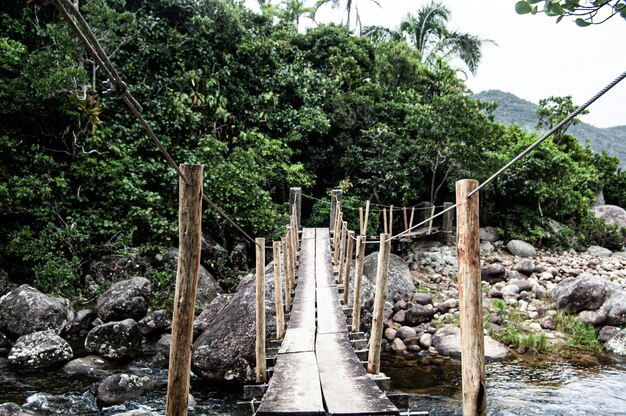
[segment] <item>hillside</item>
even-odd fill
[[[523,128],[530,131],[534,130],[537,122],[537,118],[535,114],[538,105],[509,93],[497,90],[489,90],[478,93],[474,97],[486,102],[498,102],[499,104],[494,113],[495,120],[504,124],[510,124],[517,123]],[[620,160],[620,166],[626,169],[626,125],[608,128],[600,128],[584,123],[581,123],[569,129],[567,133],[571,134],[584,144],[588,139],[592,150],[599,152],[606,151],[608,155],[617,156]]]

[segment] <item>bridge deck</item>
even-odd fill
[[[328,229],[304,229],[300,253],[298,283],[290,320],[267,391],[256,414],[262,416],[293,414],[298,415],[398,415],[399,411],[370,378],[356,356],[349,339],[345,316],[340,303],[332,270]],[[314,316],[317,309],[317,322]]]

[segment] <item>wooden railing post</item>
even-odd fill
[[[484,350],[483,317],[480,268],[479,213],[479,197],[478,192],[468,199],[468,194],[478,186],[478,180],[465,180],[456,182],[458,253],[458,276],[460,315],[463,411],[463,416],[483,416],[487,414]]]
[[[370,202],[368,199],[366,202],[365,213],[364,224],[363,229],[360,235],[367,236],[367,231],[369,215]]]
[[[393,211],[394,207],[395,206],[391,205],[389,211],[389,224],[388,233],[391,235],[393,235]]]
[[[341,209],[342,191],[337,189],[331,191],[331,202],[330,225],[330,230],[334,230],[335,228],[336,211]]]
[[[409,223],[409,227],[407,228],[411,229],[413,225],[415,211],[415,207],[412,207],[411,212]]]
[[[383,330],[384,309],[387,293],[387,284],[391,244],[390,235],[384,233],[380,235],[380,248],[378,258],[376,285],[372,323],[369,345],[368,361],[367,370],[370,374],[378,374],[380,370],[380,362],[381,346]]]
[[[403,207],[403,215],[404,231],[407,231],[409,227],[408,225],[408,221],[407,208],[405,207]]]
[[[276,317],[276,339],[281,339],[284,337],[285,327],[284,315],[283,298],[283,287],[281,271],[281,258],[280,254],[281,250],[281,243],[278,241],[273,241],[273,248],[274,272],[275,307]]]
[[[434,217],[436,205],[432,205],[430,213],[430,216],[431,218],[428,224],[428,234],[430,235],[432,231],[433,221],[432,217],[433,215]]]
[[[442,216],[442,231],[445,235],[445,238],[448,243],[451,243],[453,240],[453,220],[454,210],[446,211]],[[448,209],[454,204],[451,202],[444,202],[443,207],[444,210]]]
[[[343,222],[341,213],[339,216],[339,220],[336,225],[336,235],[337,237],[335,246],[335,250],[333,254],[333,264],[338,265],[340,258],[340,254],[342,250],[342,241],[344,237],[343,235],[344,231],[343,225],[344,221]]]
[[[344,266],[346,250],[346,239],[348,231],[347,228],[347,222],[343,220],[342,224],[341,239],[339,245],[339,249],[338,274],[337,283],[341,284],[343,282]]]
[[[256,238],[256,328],[256,379],[257,383],[263,383],[267,381],[266,358],[265,343],[266,345],[265,324],[265,238]]]
[[[202,231],[201,231],[203,183],[203,166],[197,165],[181,164],[180,169],[186,181],[181,178],[179,182],[179,254],[177,270],[173,316],[166,404],[166,416],[183,416],[187,415],[194,317],[197,284],[200,266],[200,258]]]
[[[295,205],[296,214],[296,218],[295,225],[297,227],[297,231],[301,229],[301,207],[302,191],[301,187],[290,187],[289,205],[292,210]],[[290,211],[290,216],[292,215]]]
[[[344,307],[348,305],[348,301],[350,284],[351,258],[352,260],[353,251],[354,231],[349,231],[347,239],[347,245],[345,261],[344,284],[343,303]]]
[[[383,229],[383,233],[386,234],[388,233],[388,225],[387,212],[386,208],[383,208]]]
[[[426,202],[422,202],[419,204],[420,208],[419,215],[419,219],[418,223],[420,223],[425,221],[429,218],[430,210],[432,205],[430,202],[424,201]]]
[[[289,243],[287,237],[281,238],[282,244],[282,254],[283,274],[285,278],[285,308],[288,313],[291,309],[292,302],[291,297],[291,292],[292,288],[290,276],[289,259],[289,249],[288,245]]]
[[[355,269],[355,278],[353,298],[352,328],[352,332],[359,332],[360,328],[361,300],[362,279],[366,244],[366,235],[361,235],[357,237],[356,248],[357,251]]]

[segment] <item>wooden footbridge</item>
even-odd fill
[[[259,416],[284,415],[398,415],[399,411],[379,388],[375,382],[368,374],[355,353],[350,340],[345,315],[339,300],[338,288],[332,268],[329,229],[317,228],[305,228],[302,233],[298,280],[289,322],[284,338],[277,355],[275,367],[266,392],[256,413]]]

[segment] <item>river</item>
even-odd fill
[[[568,415],[626,415],[626,362],[600,358],[578,359],[574,361],[566,361],[554,357],[540,356],[531,360],[525,359],[488,363],[487,368],[487,385],[489,415],[540,415],[545,416]],[[150,369],[141,361],[133,363],[129,370],[136,374],[145,374],[162,383],[162,387],[134,402],[101,410],[95,405],[95,384],[94,379],[70,378],[60,370],[16,372],[0,361],[0,402],[14,401],[26,408],[48,415],[109,415],[133,409],[146,409],[158,414],[164,414],[166,370]],[[385,373],[392,377],[394,391],[411,394],[411,410],[428,411],[431,416],[461,414],[460,362],[450,359],[418,361],[387,357],[383,364]],[[241,391],[211,386],[199,379],[192,378],[191,392],[196,402],[194,410],[190,415],[226,415],[249,416],[251,411],[236,404],[241,400]]]

